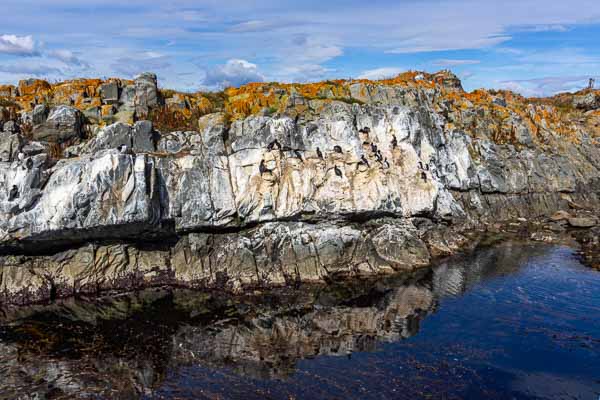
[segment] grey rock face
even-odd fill
[[[154,107],[158,105],[159,96],[157,86],[157,78],[155,74],[151,73],[143,73],[135,78],[135,103],[136,113],[141,116],[148,115],[149,109],[150,107]]]
[[[39,140],[56,141],[60,142],[69,139],[79,137],[81,134],[83,121],[81,112],[74,107],[66,106],[59,106],[50,110],[48,117],[44,122],[38,125],[34,126],[33,133],[34,139]]]
[[[116,104],[119,100],[119,88],[116,82],[108,82],[100,86],[100,93],[102,100],[103,104]]]
[[[573,97],[573,105],[577,108],[587,111],[596,109],[600,108],[600,93],[596,91],[592,91],[583,95]]]
[[[302,118],[258,115],[235,121],[228,127],[223,113],[210,114],[199,119],[198,132],[174,132],[158,135],[147,120],[132,126],[119,122],[100,129],[90,140],[67,150],[70,157],[52,162],[49,148],[34,142],[20,143],[18,135],[4,134],[0,137],[0,249],[6,254],[62,251],[68,245],[79,255],[80,246],[106,240],[120,243],[110,250],[102,265],[77,259],[76,266],[48,272],[55,261],[27,255],[30,265],[5,258],[5,299],[46,299],[48,285],[66,282],[59,293],[74,293],[80,290],[75,282],[91,282],[88,287],[127,289],[159,283],[204,287],[224,285],[233,289],[255,285],[313,281],[347,274],[378,273],[426,265],[431,255],[449,254],[464,243],[463,238],[444,238],[434,232],[417,232],[410,221],[414,218],[460,223],[551,214],[572,200],[598,204],[600,189],[600,148],[585,134],[577,144],[547,136],[547,147],[533,146],[531,134],[518,116],[511,116],[518,145],[501,145],[444,127],[444,118],[431,109],[427,91],[418,95],[394,87],[358,84],[353,96],[361,96],[371,104],[350,104],[340,101],[309,100]],[[78,131],[78,118],[69,107],[52,109],[47,120],[36,129],[54,140],[63,140]],[[124,88],[120,100],[133,106],[154,104],[157,100],[155,76],[141,75],[133,88]],[[171,240],[154,255],[127,243],[142,240],[160,241],[162,237]],[[370,226],[366,221],[389,216],[398,221]],[[159,264],[138,264],[143,257],[160,259]],[[156,280],[143,278],[148,270],[156,272]],[[121,153],[115,148],[126,145]]]
[[[17,159],[17,156],[23,144],[23,140],[20,135],[14,133],[6,132],[0,132],[0,162],[10,162]]]

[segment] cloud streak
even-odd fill
[[[34,56],[39,54],[36,43],[31,35],[23,36],[12,35],[8,34],[3,34],[5,35],[0,35],[0,53],[4,54],[20,56]]]

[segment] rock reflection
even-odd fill
[[[298,360],[323,355],[349,356],[354,352],[375,351],[381,343],[405,339],[418,333],[421,320],[433,312],[442,296],[460,294],[485,278],[516,272],[530,257],[543,252],[544,248],[506,244],[477,252],[473,256],[451,259],[432,269],[384,280],[357,281],[320,287],[262,293],[237,298],[185,291],[147,291],[137,294],[91,302],[70,300],[46,306],[2,310],[3,320],[0,334],[0,398],[63,398],[86,397],[130,398],[149,394],[179,367],[192,364],[208,367],[228,367],[240,374],[262,379],[283,378],[293,373]]]

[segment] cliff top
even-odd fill
[[[250,83],[237,88],[228,88],[220,92],[184,93],[158,87],[155,75],[146,73],[133,80],[117,79],[76,79],[52,84],[42,80],[32,79],[20,81],[17,86],[7,85],[0,86],[0,119],[31,112],[40,104],[50,108],[60,105],[71,106],[81,111],[89,124],[104,125],[118,121],[130,123],[140,119],[151,119],[157,129],[165,131],[198,129],[198,118],[209,113],[224,112],[228,120],[237,120],[252,115],[288,115],[293,117],[316,109],[326,103],[337,101],[353,104],[402,104],[413,106],[425,102],[446,118],[446,129],[460,129],[476,137],[482,134],[498,143],[521,143],[519,127],[526,126],[533,140],[541,140],[545,131],[551,131],[577,141],[579,133],[584,131],[594,137],[600,137],[600,91],[587,89],[574,93],[563,93],[547,98],[527,98],[509,91],[480,89],[465,93],[459,79],[452,72],[445,70],[433,74],[411,70],[389,79],[375,80],[360,79],[346,80],[331,80],[314,83],[286,83],[270,82]]]

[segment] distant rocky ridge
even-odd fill
[[[386,81],[331,81],[314,84],[258,83],[214,93],[183,94],[159,89],[155,74],[142,74],[134,80],[77,80],[54,85],[41,81],[22,81],[18,87],[1,86],[0,126],[0,302],[21,304],[110,290],[126,291],[161,285],[238,290],[259,286],[288,285],[308,281],[327,281],[342,276],[386,273],[426,266],[433,257],[450,254],[476,243],[473,234],[502,221],[536,219],[568,209],[576,227],[596,229],[600,190],[600,114],[594,91],[547,99],[525,99],[509,92],[486,91],[464,92],[459,80],[447,70],[436,74],[410,72]],[[550,222],[566,225],[567,217]]]

